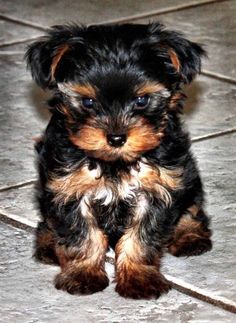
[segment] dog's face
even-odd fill
[[[83,27],[73,26],[58,26],[53,28],[46,37],[30,46],[26,56],[34,78],[41,87],[52,89],[56,98],[53,102],[54,110],[59,116],[65,119],[70,141],[89,156],[107,161],[123,160],[127,162],[131,162],[148,152],[158,147],[164,135],[170,114],[179,108],[182,97],[180,90],[181,84],[190,82],[200,69],[200,57],[205,53],[200,46],[185,39],[180,35],[174,32],[166,31],[159,23],[149,25],[124,25]]]

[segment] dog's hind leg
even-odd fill
[[[212,246],[211,238],[211,231],[209,228],[209,220],[203,210],[196,205],[192,205],[187,211],[180,219],[177,225],[174,230],[174,234],[168,249],[168,252],[177,257],[184,256],[195,256],[200,255],[206,252],[211,250]]]
[[[55,252],[55,237],[53,232],[48,226],[45,222],[39,222],[36,230],[35,249],[34,256],[36,260],[46,264],[59,264],[58,259]]]

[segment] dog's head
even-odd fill
[[[65,119],[69,138],[73,144],[85,151],[88,156],[108,161],[112,161],[120,159],[126,161],[134,161],[147,152],[158,147],[164,135],[169,116],[177,111],[181,105],[181,85],[190,82],[200,70],[201,64],[200,59],[204,52],[198,44],[188,41],[179,34],[175,32],[165,30],[162,25],[156,23],[147,25],[105,25],[85,27],[73,26],[56,26],[51,29],[46,36],[29,47],[26,56],[33,77],[39,86],[50,89],[54,92],[54,110]]]

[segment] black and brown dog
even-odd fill
[[[42,218],[36,233],[36,258],[46,263],[59,263],[62,271],[56,276],[55,287],[73,293],[91,293],[103,290],[110,283],[104,268],[106,253],[110,245],[116,252],[116,291],[124,297],[141,298],[158,297],[169,289],[169,285],[160,272],[160,262],[163,252],[167,251],[176,256],[198,255],[211,249],[209,221],[203,210],[204,197],[201,181],[195,161],[190,150],[190,141],[188,135],[182,128],[180,118],[184,97],[182,90],[183,85],[190,82],[200,70],[201,64],[200,60],[205,51],[198,44],[188,41],[178,33],[166,30],[159,22],[147,25],[105,25],[85,27],[74,25],[52,27],[45,36],[30,46],[26,56],[33,77],[40,87],[52,90],[53,96],[49,103],[52,117],[42,139],[36,146],[40,178],[37,192]]]

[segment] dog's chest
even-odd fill
[[[97,186],[95,186],[93,192],[91,192],[91,196],[94,200],[99,201],[104,205],[108,205],[117,201],[122,200],[130,202],[133,206],[141,194],[144,194],[161,200],[167,204],[171,204],[171,191],[181,188],[182,180],[182,170],[178,169],[172,169],[172,170],[156,166],[152,166],[145,162],[140,161],[135,167],[131,167],[128,171],[119,171],[115,178],[103,176],[102,184],[99,182]],[[96,180],[96,176],[92,180]]]
[[[135,200],[138,192],[141,188],[141,183],[138,176],[138,172],[132,169],[130,172],[120,172],[114,176],[105,177],[98,184],[91,193],[91,197],[96,201],[100,201],[102,205],[108,205],[116,202],[120,200],[128,200],[132,201]]]
[[[119,200],[134,202],[141,193],[147,193],[163,201],[168,205],[171,201],[171,190],[181,188],[181,179],[182,171],[179,169],[168,169],[156,166],[152,166],[145,162],[140,161],[135,167],[128,168],[130,170],[118,170],[114,176],[103,173],[99,165],[95,168],[91,170],[86,165],[64,177],[56,178],[49,183],[49,187],[56,193],[55,198],[65,202],[72,199],[76,199],[80,200],[85,198],[89,203],[98,202],[103,206],[107,206],[111,204],[116,204]]]

